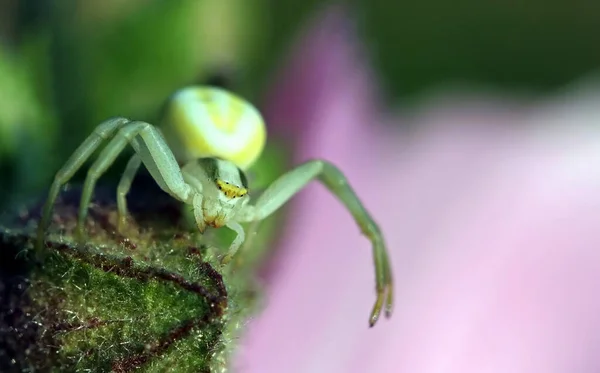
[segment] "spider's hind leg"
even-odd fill
[[[113,163],[117,157],[127,145],[131,144],[136,153],[129,161],[118,187],[117,194],[117,203],[121,222],[119,228],[124,228],[123,222],[127,215],[127,207],[125,197],[130,188],[134,177],[142,162],[161,189],[176,199],[185,203],[191,203],[192,189],[185,182],[178,164],[173,154],[166,143],[160,131],[149,123],[138,121],[128,123],[123,127],[119,131],[103,150],[89,170],[85,181],[81,198],[78,221],[78,233],[81,238],[84,234],[84,225],[92,194],[97,180]]]
[[[117,157],[135,136],[149,124],[142,122],[131,122],[124,126],[119,131],[103,150],[88,171],[81,196],[77,227],[77,232],[79,239],[83,238],[85,234],[84,229],[86,219],[92,194],[97,181],[102,174],[113,164]],[[131,165],[131,160],[127,168]]]
[[[121,127],[127,124],[129,120],[122,117],[117,117],[105,121],[96,127],[94,131],[75,151],[55,176],[42,211],[40,222],[39,221],[36,243],[36,249],[42,248],[46,229],[50,222],[52,210],[61,188],[64,184],[68,182],[84,163],[99,146],[103,141],[107,140]]]
[[[141,164],[141,157],[136,152],[130,159],[122,176],[118,185],[117,192],[118,220],[118,230],[121,234],[124,232],[127,222],[128,211],[126,197],[131,188],[131,185],[136,174]]]

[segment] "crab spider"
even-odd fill
[[[132,181],[142,163],[161,189],[177,200],[192,206],[196,225],[202,233],[207,226],[217,228],[225,226],[238,233],[221,262],[226,265],[244,241],[245,233],[241,224],[261,220],[272,214],[311,181],[317,178],[341,201],[372,243],[376,278],[376,301],[370,317],[370,326],[374,325],[382,311],[389,317],[392,311],[392,275],[384,240],[377,225],[363,206],[341,171],[331,163],[323,160],[312,160],[302,164],[282,175],[266,189],[253,205],[249,203],[247,180],[243,170],[247,169],[261,153],[266,139],[265,125],[260,113],[249,103],[232,93],[214,87],[187,87],[172,95],[164,109],[161,129],[145,122],[118,117],[107,120],[98,125],[93,132],[77,149],[57,173],[51,186],[38,229],[37,248],[42,247],[54,203],[62,187],[102,143],[108,142],[87,173],[82,192],[78,218],[77,231],[82,234],[92,194],[97,180],[111,165],[129,143],[135,151],[128,163],[117,188],[117,207],[121,222],[128,214],[125,197],[130,189]]]

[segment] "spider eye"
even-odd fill
[[[225,181],[218,179],[217,178],[216,183],[216,184],[219,190],[220,190],[229,198],[237,198],[245,196],[247,193],[247,189],[242,187],[239,187],[235,185],[233,185]]]

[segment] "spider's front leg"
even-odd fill
[[[206,225],[205,220],[203,209],[203,196],[201,192],[196,192],[193,198],[192,203],[193,210],[194,216],[198,229],[200,233],[204,233],[206,229]],[[184,176],[186,175],[184,172]]]
[[[245,233],[243,227],[238,223],[234,221],[231,221],[226,224],[226,226],[238,234],[230,246],[230,247],[227,253],[221,260],[221,264],[224,265],[228,264],[230,262],[234,255],[241,246],[245,240]]]
[[[384,308],[387,317],[391,316],[393,305],[393,283],[392,274],[384,239],[377,225],[364,207],[340,170],[332,164],[322,160],[312,160],[301,165],[283,175],[272,184],[258,199],[254,206],[245,206],[235,218],[240,222],[247,222],[261,220],[270,215],[312,180],[318,178],[344,205],[352,215],[364,234],[369,238],[373,246],[373,254],[376,276],[376,286],[377,298],[370,317],[370,325],[374,326]]]

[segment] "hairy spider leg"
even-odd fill
[[[259,197],[254,205],[245,206],[240,212],[236,220],[240,222],[247,222],[265,219],[311,181],[318,178],[343,204],[352,215],[364,234],[371,241],[373,248],[373,255],[376,273],[376,286],[377,298],[370,317],[370,327],[375,324],[384,308],[387,317],[391,316],[393,305],[393,282],[391,269],[384,240],[379,228],[358,198],[354,191],[341,171],[331,163],[321,160],[311,160],[282,175],[268,187],[266,191]],[[227,256],[233,256],[234,252],[230,252]]]
[[[110,138],[116,130],[129,122],[128,118],[120,117],[116,117],[107,120],[98,125],[94,130],[75,151],[63,166],[56,174],[48,194],[46,202],[43,208],[40,222],[38,226],[37,238],[35,247],[39,249],[43,246],[45,232],[49,224],[52,210],[61,188],[77,171],[98,147],[104,141]]]
[[[130,143],[159,186],[166,192],[178,200],[184,202],[189,202],[192,191],[190,186],[185,183],[178,164],[160,132],[153,126],[145,122],[133,121],[120,129],[114,137],[102,151],[95,162],[88,171],[81,198],[78,222],[78,231],[82,235],[85,220],[93,191],[96,183],[99,178],[114,162],[117,157],[129,143]],[[133,177],[132,169],[130,170],[124,182],[130,184]],[[133,160],[133,167],[137,161]],[[130,161],[128,166],[132,166]]]

